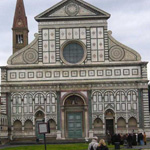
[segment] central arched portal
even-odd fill
[[[67,96],[64,100],[63,107],[62,119],[64,116],[64,120],[62,120],[63,137],[66,138],[85,138],[87,135],[87,106],[85,100],[82,96],[78,95],[69,95],[71,96]]]

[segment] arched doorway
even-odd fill
[[[115,116],[113,110],[109,109],[105,112],[106,129],[106,133],[108,133],[109,132],[112,136],[114,133],[114,120]]]
[[[26,120],[26,122],[24,124],[24,131],[26,135],[32,135],[33,129],[33,124],[31,120]]]
[[[49,121],[50,135],[52,136],[56,136],[56,130],[57,132],[56,127],[56,122],[52,119],[49,120]]]
[[[120,133],[125,134],[126,132],[126,122],[124,118],[120,117],[117,121],[117,129],[118,133]]]
[[[85,107],[88,107],[85,105],[85,101],[83,97],[79,95],[68,95],[64,100],[64,101],[62,109],[62,118],[64,118],[64,120],[62,120],[62,132],[63,138],[82,138],[87,136],[86,131],[87,133],[87,114],[85,110]]]
[[[21,121],[17,120],[14,122],[13,128],[14,126],[14,132],[22,132],[22,125]]]
[[[128,126],[129,132],[132,132],[137,130],[137,120],[133,117],[131,117],[128,122]]]
[[[117,128],[120,129],[125,129],[126,128],[126,124],[125,119],[121,117],[121,118],[118,119],[117,124]]]
[[[96,118],[94,121],[93,126],[94,135],[99,136],[103,131],[103,123],[101,119],[100,118]]]
[[[20,120],[16,120],[13,125],[13,134],[16,136],[21,136],[22,134],[22,122]]]
[[[36,112],[35,115],[36,129],[35,127],[36,135],[37,139],[43,139],[44,138],[42,134],[39,134],[39,124],[42,123],[43,123],[45,117],[44,113],[40,110]]]

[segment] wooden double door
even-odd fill
[[[68,138],[82,138],[83,129],[82,112],[68,112],[67,115],[67,126],[68,134]]]

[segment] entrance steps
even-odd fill
[[[43,140],[39,140],[37,143],[36,138],[17,138],[10,142],[10,145],[30,145],[39,144],[43,144],[44,142]],[[55,138],[46,138],[46,143],[49,144],[68,144],[81,143],[85,143],[88,142],[84,140],[86,139],[72,139],[58,140]]]

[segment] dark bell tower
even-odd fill
[[[13,54],[27,45],[28,45],[28,32],[29,32],[28,28],[27,17],[26,17],[24,5],[23,0],[17,0],[15,13],[14,18],[12,32],[13,30]]]

